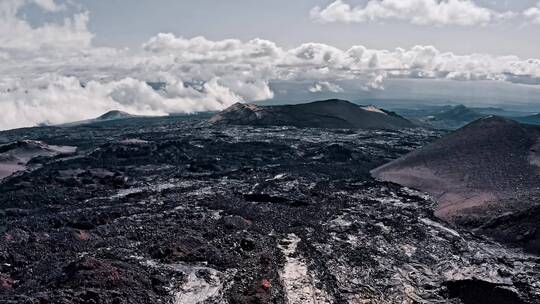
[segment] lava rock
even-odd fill
[[[255,250],[256,246],[256,244],[254,240],[250,238],[243,238],[240,242],[240,244],[241,248],[245,251],[251,251]]]
[[[66,281],[74,285],[93,287],[99,287],[116,286],[122,283],[122,271],[111,263],[106,261],[90,257],[84,257],[71,263],[65,267],[64,272],[66,275]]]
[[[473,280],[466,280],[450,281],[445,283],[449,293],[449,298],[458,298],[465,304],[525,304],[526,302],[521,299],[516,293],[507,287],[484,281],[471,279]]]
[[[231,229],[240,230],[244,230],[248,229],[251,225],[251,221],[247,220],[242,217],[238,216],[226,216],[221,219],[221,221],[226,229]]]
[[[8,276],[0,273],[0,293],[3,292],[9,292],[13,290],[14,286],[14,280]]]
[[[76,239],[76,240],[84,242],[84,241],[88,241],[93,238],[92,237],[91,233],[87,232],[89,231],[81,230],[77,230],[77,229],[72,232],[73,237]]]

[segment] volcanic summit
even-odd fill
[[[245,104],[237,103],[211,118],[210,122],[214,124],[242,125],[265,126],[292,126],[306,128],[363,129],[389,129],[391,130],[414,127],[414,124],[408,120],[392,112],[387,111],[371,106],[360,106],[345,100],[331,99],[332,100],[319,101],[303,104],[271,106],[259,106],[251,104]]]

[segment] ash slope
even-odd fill
[[[210,122],[214,124],[239,125],[270,126],[289,126],[319,128],[338,128],[361,129],[388,129],[392,130],[415,127],[412,123],[406,119],[394,113],[385,111],[371,106],[359,106],[350,102],[342,100],[333,99],[304,104],[271,106],[258,106],[250,104],[242,104],[238,103],[232,106],[211,118]]]
[[[5,178],[17,172],[27,169],[27,163],[40,157],[45,157],[66,156],[75,153],[76,149],[75,147],[63,146],[50,146],[42,142],[27,140],[22,140],[14,142],[0,145],[0,181]]]
[[[540,205],[540,127],[523,125],[513,121],[496,117],[487,117],[479,120],[419,150],[372,171],[373,176],[379,179],[393,182],[425,191],[434,196],[440,202],[435,215],[460,224],[476,228],[489,227],[489,232],[499,238],[521,244],[540,253],[540,235],[536,232],[539,228],[531,218],[538,218],[536,206]],[[509,229],[512,225],[521,227],[517,229]],[[508,211],[515,216],[508,216]],[[496,225],[501,225],[499,230]]]

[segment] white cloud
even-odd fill
[[[128,78],[104,83],[96,81],[91,81],[82,85],[77,78],[51,75],[47,75],[24,83],[19,79],[8,87],[7,83],[3,83],[3,87],[0,91],[0,104],[4,114],[0,123],[0,129],[4,129],[31,126],[41,123],[56,124],[96,117],[110,110],[115,109],[142,115],[165,115],[169,113],[187,113],[220,109],[243,99],[216,80],[205,83],[199,91],[179,81],[168,85],[168,89],[162,93],[154,90],[144,82],[133,78]]]
[[[171,33],[166,34],[161,33],[151,39],[142,46],[146,51],[159,54],[165,52],[174,52],[178,55],[181,55],[183,59],[202,62],[227,62],[233,60],[259,61],[277,57],[283,51],[270,41],[259,39],[255,39],[244,43],[240,40],[230,39],[219,41],[210,41],[203,37],[196,37],[191,39],[177,38]]]
[[[417,46],[410,49],[378,50],[357,46],[344,50],[325,44],[307,43],[291,49],[283,49],[268,41],[258,40],[243,42],[236,40],[212,41],[201,37],[188,39],[161,33],[145,44],[146,52],[135,55],[118,50],[91,48],[84,51],[63,53],[62,57],[51,56],[42,59],[12,58],[0,67],[0,107],[9,113],[0,124],[0,129],[34,125],[42,122],[59,123],[90,118],[114,108],[136,114],[159,114],[213,110],[219,110],[239,101],[265,100],[274,97],[269,84],[273,81],[310,81],[314,84],[308,89],[312,92],[331,92],[338,93],[344,90],[336,83],[343,80],[356,80],[363,90],[384,90],[384,80],[388,78],[423,78],[465,80],[493,80],[529,83],[538,83],[540,78],[540,59],[521,60],[514,56],[500,57],[482,54],[460,55],[441,52],[432,46]],[[164,89],[156,92],[147,85],[145,81],[160,81],[167,84]]]
[[[64,10],[66,9],[65,5],[61,5],[57,4],[54,0],[34,0],[34,1],[38,6],[47,11],[51,12],[55,12],[59,11]]]
[[[271,82],[297,81],[312,84],[309,91],[341,93],[340,81],[352,80],[365,90],[383,90],[386,78],[427,78],[460,80],[493,80],[540,84],[540,59],[523,60],[514,56],[493,56],[485,54],[458,55],[440,51],[431,46],[416,46],[410,49],[378,50],[359,45],[343,50],[327,44],[307,43],[287,49],[267,40],[255,39],[246,42],[234,39],[214,41],[201,37],[188,39],[169,34],[158,34],[143,45],[143,51],[138,53],[120,49],[98,48],[92,45],[92,34],[87,30],[88,14],[83,12],[59,23],[33,27],[19,17],[18,10],[30,1],[0,1],[0,25],[15,25],[13,33],[0,26],[0,60],[0,108],[4,114],[0,123],[0,129],[30,126],[45,122],[62,123],[95,117],[107,111],[117,109],[136,114],[160,114],[214,110],[220,110],[236,102],[263,100],[274,97]],[[156,91],[146,84],[150,81],[167,83],[162,90]]]
[[[373,73],[366,75],[366,80],[364,80],[363,84],[360,88],[365,91],[380,90],[384,90],[384,81],[385,79],[388,75],[385,73]]]
[[[524,17],[529,21],[534,24],[540,24],[540,2],[535,6],[537,7],[532,7],[528,9],[523,12]]]
[[[25,20],[20,18],[17,14],[22,7],[31,2],[22,0],[3,0],[0,4],[0,51],[4,50],[15,50],[19,52],[42,50],[75,49],[88,48],[91,44],[92,39],[94,35],[88,31],[89,12],[84,12],[76,14],[71,18],[64,19],[62,23],[58,24],[52,23],[47,23],[37,27],[33,27]],[[58,6],[54,1],[34,0],[40,7],[47,11],[55,11],[60,10],[63,6]]]
[[[311,87],[309,87],[308,91],[312,93],[326,92],[339,93],[345,91],[339,85],[326,81],[320,81],[322,82],[318,82],[314,83]]]
[[[406,21],[418,25],[429,25],[442,26],[447,25],[470,26],[478,26],[486,25],[496,20],[511,18],[515,14],[511,12],[497,12],[488,8],[480,6],[470,0],[369,0],[365,6],[352,6],[342,0],[336,0],[324,8],[318,6],[312,9],[311,16],[314,20],[325,23],[331,22],[360,23],[375,21],[389,20],[393,19]]]

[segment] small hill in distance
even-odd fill
[[[370,129],[398,129],[416,127],[413,123],[395,113],[391,112],[371,106],[360,106],[345,100],[332,99],[330,100],[318,101],[304,104],[286,105],[264,106],[237,103],[214,116],[209,121],[213,124],[240,125],[267,126],[289,126],[313,128]]]
[[[529,112],[520,110],[509,109],[505,109],[498,107],[470,107],[470,109],[478,113],[486,115],[491,115],[509,118],[523,117],[524,116],[530,115],[533,113]]]
[[[526,124],[536,125],[540,125],[540,114],[535,114],[537,115],[532,115],[528,116],[520,117],[515,118],[516,121]]]
[[[459,105],[449,108],[451,109],[444,110],[440,112],[433,115],[433,120],[439,121],[448,120],[459,122],[464,122],[468,123],[478,119],[487,115],[477,112],[463,105]]]
[[[105,113],[98,117],[90,119],[59,125],[64,127],[79,126],[86,125],[103,123],[129,119],[136,118],[141,118],[146,116],[135,115],[122,111],[116,110],[112,110]]]
[[[140,116],[134,115],[133,115],[129,113],[117,110],[112,110],[94,119],[94,121],[103,121],[114,120],[131,118],[138,117]]]
[[[396,112],[417,124],[424,127],[440,129],[455,130],[460,128],[478,119],[489,116],[498,116],[513,119],[523,123],[536,124],[540,124],[540,116],[536,117],[531,113],[505,109],[494,107],[470,107],[463,105],[447,105],[445,106],[423,106],[414,108],[402,108],[396,109]]]
[[[477,119],[487,116],[489,114],[484,114],[463,105],[458,105],[454,106],[432,107],[417,110],[401,109],[398,112],[419,125],[430,128],[455,130]]]

